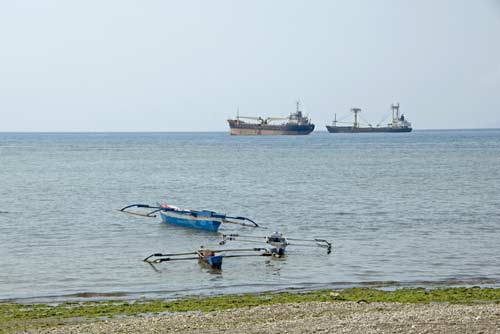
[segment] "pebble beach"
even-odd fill
[[[500,304],[462,305],[441,303],[419,304],[344,302],[306,302],[275,305],[270,305],[209,312],[193,312],[166,314],[158,316],[139,316],[113,320],[96,321],[79,323],[74,321],[55,327],[29,330],[22,333],[45,333],[49,334],[76,333],[219,333],[367,333],[481,333],[486,334],[500,333]]]

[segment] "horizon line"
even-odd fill
[[[143,131],[137,130],[113,130],[95,131],[91,130],[71,131],[73,130],[67,131],[56,130],[54,131],[0,131],[0,134],[31,134],[29,133],[38,134],[81,134],[85,133],[92,134],[113,133],[117,134],[126,133],[189,133],[230,133],[226,130],[212,130],[202,131],[198,130],[190,131],[165,131],[147,130]],[[431,128],[413,129],[413,131],[450,131],[463,130],[467,131],[480,130],[500,130],[500,127],[491,127],[487,128]],[[311,133],[311,134],[318,133],[330,133],[326,130],[318,130]]]

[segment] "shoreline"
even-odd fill
[[[393,291],[403,289],[424,289],[428,290],[452,288],[485,288],[500,289],[500,281],[493,278],[478,277],[469,279],[450,278],[445,280],[435,281],[408,281],[404,282],[394,281],[336,282],[327,284],[321,283],[304,286],[291,285],[289,286],[271,286],[257,290],[247,289],[253,286],[238,286],[239,292],[229,292],[224,290],[234,290],[235,286],[222,286],[215,292],[203,292],[199,289],[185,290],[130,291],[111,291],[107,292],[95,291],[86,291],[55,295],[40,295],[20,297],[12,297],[0,299],[0,305],[5,303],[24,304],[52,304],[82,302],[98,302],[121,301],[126,302],[138,300],[168,300],[189,299],[195,297],[207,298],[250,294],[305,293],[323,290],[369,289],[378,289],[386,291]]]
[[[298,293],[289,292],[233,295],[173,300],[138,300],[134,301],[68,302],[55,305],[43,304],[0,303],[0,333],[30,332],[56,333],[77,332],[87,333],[164,332],[162,328],[187,334],[202,331],[208,333],[226,330],[237,333],[265,333],[266,329],[289,328],[289,333],[315,332],[308,330],[315,328],[316,332],[326,332],[334,330],[347,329],[351,332],[364,332],[374,330],[410,332],[415,328],[419,332],[431,325],[435,329],[443,328],[450,331],[459,332],[475,328],[486,333],[500,331],[500,288],[445,288],[428,290],[421,288],[403,289],[388,291],[366,288],[356,288],[341,290],[322,290]],[[341,322],[344,327],[338,327]]]

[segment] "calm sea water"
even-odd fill
[[[69,134],[0,134],[0,299],[48,297],[52,299],[78,298],[84,291],[101,299],[109,293],[123,293],[128,297],[173,297],[189,295],[368,285],[397,286],[468,285],[500,285],[500,130],[455,131],[418,131],[408,134],[332,134],[318,132],[302,137],[232,137],[225,133]],[[260,231],[229,226],[222,231],[264,235],[278,229],[290,237],[324,237],[334,242],[333,254],[327,256],[322,249],[290,249],[289,257],[281,260],[256,257],[225,260],[222,273],[214,273],[195,262],[164,263],[155,270],[141,259],[153,252],[192,251],[201,245],[214,246],[219,240],[219,235],[169,226],[152,219],[130,216],[115,211],[126,204],[140,202],[153,204],[158,201],[194,209],[210,209],[236,215],[246,215],[263,225]]]

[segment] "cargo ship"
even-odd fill
[[[315,126],[307,116],[304,116],[300,108],[300,103],[296,102],[296,111],[292,113],[287,117],[267,117],[269,118],[239,116],[239,111],[236,119],[229,119],[230,133],[232,135],[308,135],[313,131]],[[278,121],[283,121],[279,124],[272,124]]]
[[[339,126],[336,124],[342,122],[337,122],[336,115],[332,125],[327,125],[326,127],[329,133],[367,133],[390,132],[411,132],[412,130],[411,123],[407,120],[406,120],[404,115],[400,113],[399,109],[400,109],[399,103],[391,105],[392,115],[392,121],[385,126],[381,127],[379,123],[375,128],[370,123],[365,127],[361,127],[358,119],[358,115],[362,110],[359,108],[352,108],[351,110],[354,114],[354,121],[352,125],[346,126]]]

